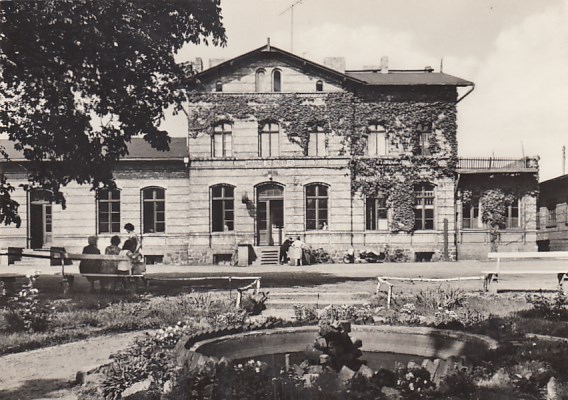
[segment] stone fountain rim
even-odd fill
[[[484,343],[488,350],[493,350],[499,347],[498,341],[487,336],[459,331],[425,327],[416,327],[385,325],[359,325],[353,324],[351,327],[352,333],[370,331],[375,332],[407,334],[431,335],[450,339],[468,341],[474,341]],[[319,326],[315,325],[305,325],[303,326],[270,328],[230,334],[226,334],[212,338],[200,340],[194,343],[188,351],[199,353],[199,349],[205,345],[223,341],[231,338],[236,339],[250,336],[273,335],[281,333],[319,332]]]

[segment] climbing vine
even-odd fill
[[[489,229],[490,235],[491,251],[497,251],[500,240],[500,235],[499,230],[507,228],[507,217],[508,207],[516,201],[527,195],[534,197],[538,197],[538,176],[535,172],[529,180],[524,176],[522,177],[518,174],[508,174],[490,175],[482,179],[467,179],[462,182],[461,200],[464,205],[479,204],[481,211],[481,220]]]
[[[307,152],[310,131],[317,126],[325,127],[331,134],[340,136],[342,145],[338,155],[350,155],[351,192],[371,196],[381,193],[387,198],[387,204],[392,210],[391,232],[411,232],[414,227],[414,185],[423,182],[432,182],[443,177],[453,178],[457,162],[456,119],[455,104],[447,102],[385,101],[367,101],[352,94],[343,92],[313,95],[287,94],[275,95],[198,93],[190,98],[193,105],[189,122],[194,136],[202,132],[212,134],[214,124],[228,120],[257,120],[260,128],[266,122],[274,121],[280,124],[291,142],[298,144]],[[384,129],[393,157],[374,158],[363,156],[369,124],[380,124]],[[419,130],[429,131],[430,135],[427,145],[427,155],[422,155]]]

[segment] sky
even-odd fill
[[[328,56],[346,57],[347,70],[379,65],[381,56],[388,56],[391,69],[416,69],[431,65],[438,72],[443,58],[443,72],[475,82],[475,91],[458,104],[458,151],[460,156],[488,156],[503,157],[540,156],[540,180],[546,180],[562,174],[562,146],[568,146],[568,22],[568,0],[310,0],[302,0],[293,7],[293,43],[291,39],[291,12],[286,10],[298,0],[221,0],[222,14],[228,40],[225,48],[188,45],[177,55],[180,62],[202,57],[207,68],[209,58],[231,58],[264,45],[269,36],[272,45],[320,63]],[[170,120],[167,125],[182,123],[179,118]],[[184,129],[172,129],[180,133]]]

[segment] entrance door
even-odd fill
[[[258,188],[257,193],[257,245],[262,246],[268,246],[279,245],[283,242],[284,220],[284,209],[283,188],[275,184],[267,184]]]
[[[52,207],[49,192],[39,190],[35,190],[30,193],[29,231],[30,235],[29,239],[30,243],[30,248],[37,249],[48,247],[52,240]]]

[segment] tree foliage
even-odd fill
[[[154,148],[168,150],[169,135],[158,127],[166,108],[179,105],[186,97],[187,87],[184,82],[188,70],[174,60],[174,55],[186,43],[211,42],[216,45],[225,45],[225,33],[221,20],[220,0],[46,0],[40,1],[0,1],[0,129],[30,163],[29,185],[51,190],[55,201],[65,204],[60,188],[73,181],[94,187],[112,186],[112,169],[115,162],[127,153],[127,145],[132,137],[142,135]],[[0,222],[8,223],[17,222],[17,203],[9,196],[12,189],[0,170]]]

